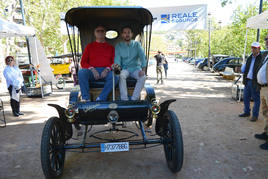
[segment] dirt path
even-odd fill
[[[266,167],[268,159],[268,151],[260,150],[258,146],[264,142],[254,139],[253,135],[263,131],[263,118],[260,114],[260,120],[254,123],[236,116],[241,112],[244,104],[238,103],[231,99],[231,82],[223,80],[215,74],[198,71],[191,65],[180,62],[178,63],[169,63],[169,76],[163,85],[155,85],[155,71],[154,66],[149,68],[149,74],[153,74],[147,82],[154,85],[157,96],[161,101],[175,97],[177,101],[171,105],[171,109],[175,111],[181,123],[183,133],[184,145],[184,164],[181,172],[175,175],[171,173],[167,167],[162,146],[145,150],[135,150],[130,152],[114,153],[68,153],[66,158],[63,178],[164,178],[178,178],[182,179],[197,178],[258,178],[263,179],[268,178],[268,168]],[[0,97],[4,101],[6,114],[8,125],[6,128],[0,128],[0,178],[44,178],[41,167],[40,160],[40,145],[41,135],[45,120],[52,116],[57,115],[55,110],[47,105],[49,103],[55,103],[66,106],[69,92],[65,91],[56,91],[51,95],[43,99],[35,98],[23,98],[21,107],[25,115],[19,118],[12,118],[8,101],[9,97],[3,94]]]

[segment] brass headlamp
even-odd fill
[[[153,118],[156,118],[158,113],[160,112],[160,107],[157,103],[156,99],[154,97],[151,101],[152,106],[151,107],[151,111],[153,115]]]
[[[65,116],[67,117],[68,121],[69,122],[71,123],[75,122],[74,115],[75,117],[75,110],[73,106],[74,105],[69,105],[65,111]]]

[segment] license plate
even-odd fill
[[[129,151],[129,142],[119,142],[115,143],[101,143],[101,152],[116,152]]]

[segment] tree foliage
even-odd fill
[[[211,37],[211,54],[224,54],[233,56],[242,57],[244,52],[244,47],[246,36],[246,25],[247,19],[258,14],[258,7],[255,5],[251,5],[245,9],[239,7],[233,12],[232,19],[232,24],[221,28],[212,18]],[[199,31],[201,30],[191,30],[186,32],[186,36],[188,47],[184,47],[188,49],[190,44],[195,41],[198,41],[197,46],[197,52],[198,56],[207,57],[208,55],[208,30]],[[249,45],[256,40],[256,30],[249,28],[247,36],[247,43],[246,54],[249,54],[251,50]],[[265,47],[264,42],[264,38],[268,33],[268,29],[262,29],[260,35],[260,42],[263,50]],[[268,8],[268,2],[263,2],[263,12]]]
[[[25,12],[26,24],[32,26],[36,29],[37,36],[40,40],[42,44],[45,48],[47,55],[55,55],[56,52],[63,54],[64,44],[68,39],[67,35],[62,35],[60,31],[60,12],[66,12],[70,9],[74,7],[85,6],[91,6],[114,5],[125,5],[130,4],[128,0],[123,1],[111,0],[23,0]],[[19,8],[18,0],[13,0],[11,1],[0,1],[0,8],[3,9],[11,4],[14,7],[18,6]],[[11,13],[6,13],[2,12],[1,16],[11,16]]]
[[[155,52],[159,50],[165,52],[167,49],[167,44],[164,40],[163,36],[159,34],[154,34],[152,35],[151,46],[150,51],[154,51]]]
[[[221,6],[223,7],[227,5],[228,4],[232,4],[232,0],[221,0]]]

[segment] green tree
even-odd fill
[[[37,36],[40,40],[42,44],[45,48],[47,55],[53,55],[57,52],[63,54],[64,44],[68,39],[67,35],[62,35],[60,31],[60,12],[66,12],[70,9],[74,7],[85,6],[89,6],[112,5],[125,5],[129,4],[129,0],[122,1],[112,0],[89,0],[91,1],[85,0],[23,0],[25,12],[26,24],[35,28]],[[19,6],[19,0],[15,0],[13,1],[0,1],[0,6],[2,10],[1,16],[11,16],[11,12],[5,14],[4,8],[12,3],[14,7]]]
[[[221,0],[221,6],[223,7],[227,5],[228,4],[232,4],[232,0]]]
[[[246,25],[247,19],[258,14],[258,7],[255,5],[251,5],[245,9],[238,7],[233,13],[232,20],[232,24],[224,27],[220,28],[218,24],[212,18],[211,45],[211,54],[224,54],[228,55],[241,57],[243,56],[245,39],[246,37]],[[193,30],[191,31],[186,31],[187,44],[191,44],[195,40],[201,42],[197,44],[197,52],[198,56],[208,56],[208,31]],[[256,29],[249,29],[247,36],[247,46],[246,53],[247,55],[251,53],[250,44],[256,40]],[[264,38],[266,34],[267,36],[268,30],[266,29],[262,29],[260,35],[260,42],[262,47],[264,47]],[[263,10],[265,11],[268,7],[268,2],[263,2]]]
[[[155,51],[155,52],[159,50],[165,52],[167,49],[167,44],[164,40],[163,35],[159,34],[154,34],[152,35],[151,46],[150,51]]]

